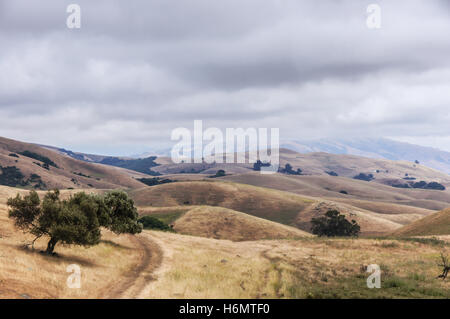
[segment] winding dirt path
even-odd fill
[[[124,275],[124,278],[117,283],[104,294],[102,298],[109,299],[130,299],[137,298],[138,296],[150,281],[156,280],[153,276],[153,272],[161,265],[163,254],[160,246],[146,236],[140,235],[135,236],[129,235],[131,240],[140,252],[140,259],[137,266]]]

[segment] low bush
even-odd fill
[[[137,220],[142,224],[144,229],[160,230],[165,231],[172,231],[172,228],[167,224],[157,218],[150,216],[144,216]]]

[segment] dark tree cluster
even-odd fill
[[[348,221],[344,215],[340,214],[340,212],[336,210],[329,210],[324,216],[311,219],[312,227],[312,233],[321,236],[333,237],[338,236],[350,236],[357,237],[360,232],[360,227],[355,220]]]
[[[37,189],[44,189],[46,186],[39,175],[32,173],[28,179],[25,179],[25,177],[20,170],[20,169],[14,166],[4,167],[0,166],[0,185],[15,187],[21,187],[32,186]]]
[[[26,186],[26,182],[24,181],[24,177],[25,177],[22,173],[17,167],[13,166],[4,167],[0,166],[0,172],[1,170],[0,179],[0,185],[11,186],[11,187],[22,186]]]
[[[215,175],[209,176],[209,178],[215,178],[222,177],[226,176],[225,170],[221,170],[223,169],[219,170],[218,170]]]
[[[83,174],[82,172],[73,172],[74,175],[77,175],[82,177],[91,178],[91,176]]]
[[[281,173],[292,175],[300,175],[302,174],[302,170],[299,168],[296,170],[294,170],[291,164],[287,163],[284,168],[280,168],[279,171]]]
[[[136,179],[139,181],[147,185],[148,186],[153,186],[168,183],[174,182],[176,181],[166,178],[167,179],[163,179],[155,177],[156,178],[142,178]]]
[[[336,176],[334,177],[339,176],[336,172],[332,171],[326,171],[324,172],[331,176]]]
[[[360,174],[353,177],[354,179],[366,181],[370,181],[374,179],[374,178],[373,174],[369,173],[370,174],[361,173]]]
[[[437,182],[432,182],[428,183],[424,181],[419,181],[421,182],[406,183],[402,184],[402,183],[397,184],[393,184],[391,185],[392,187],[401,188],[412,188],[417,189],[436,190],[445,190],[446,188],[445,186]]]
[[[54,166],[52,167],[58,168],[58,167],[52,160],[47,157],[27,150],[20,153],[18,153],[22,155],[39,161],[43,163],[46,167],[43,168],[49,169],[49,166]]]
[[[47,170],[50,170],[50,168],[48,164],[46,163],[40,164],[42,163],[37,162],[33,162],[34,164]]]
[[[253,170],[257,171],[261,171],[261,167],[270,167],[271,165],[271,163],[264,163],[260,160],[258,160],[254,163],[253,168]]]
[[[154,162],[157,157],[153,156],[145,158],[139,159],[124,159],[116,157],[107,157],[102,160],[99,163],[128,169],[147,174],[153,176],[158,176],[162,174],[151,170],[151,168],[160,165]]]
[[[126,233],[136,234],[142,231],[142,225],[137,222],[138,214],[133,202],[124,192],[115,191],[102,196],[82,192],[74,194],[68,200],[61,200],[59,190],[48,191],[42,201],[34,190],[24,197],[19,194],[14,198],[9,198],[7,202],[9,209],[9,217],[13,219],[16,227],[35,236],[32,245],[39,238],[45,236],[49,238],[45,253],[52,254],[57,243],[91,246],[99,243],[101,236],[100,227],[105,227],[117,234]]]

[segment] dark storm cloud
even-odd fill
[[[378,135],[401,136],[405,139],[419,135],[450,136],[447,126],[450,102],[450,41],[448,35],[450,28],[449,6],[445,1],[343,1],[251,0],[209,1],[205,0],[93,1],[47,1],[2,0],[0,7],[0,135],[26,140],[92,151],[140,152],[153,145],[167,143],[171,130],[179,126],[191,127],[193,119],[203,119],[208,126],[229,127],[280,127],[283,138]],[[379,3],[382,10],[382,28],[370,31],[366,25],[366,7],[371,2]],[[81,30],[66,29],[66,6],[77,2],[82,8]]]

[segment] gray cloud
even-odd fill
[[[83,151],[121,154],[142,152],[169,142],[171,130],[179,126],[192,127],[194,118],[204,120],[206,126],[229,127],[281,127],[281,138],[389,136],[436,146],[434,140],[442,141],[441,148],[450,149],[450,133],[448,129],[450,98],[450,38],[450,10],[446,1],[378,1],[382,10],[382,29],[368,30],[365,22],[367,5],[374,1],[310,1],[282,0],[210,1],[205,0],[95,1],[44,1],[2,0],[0,7],[0,135],[23,140],[56,145]],[[79,3],[82,10],[82,28],[70,31],[65,25],[67,4]]]

